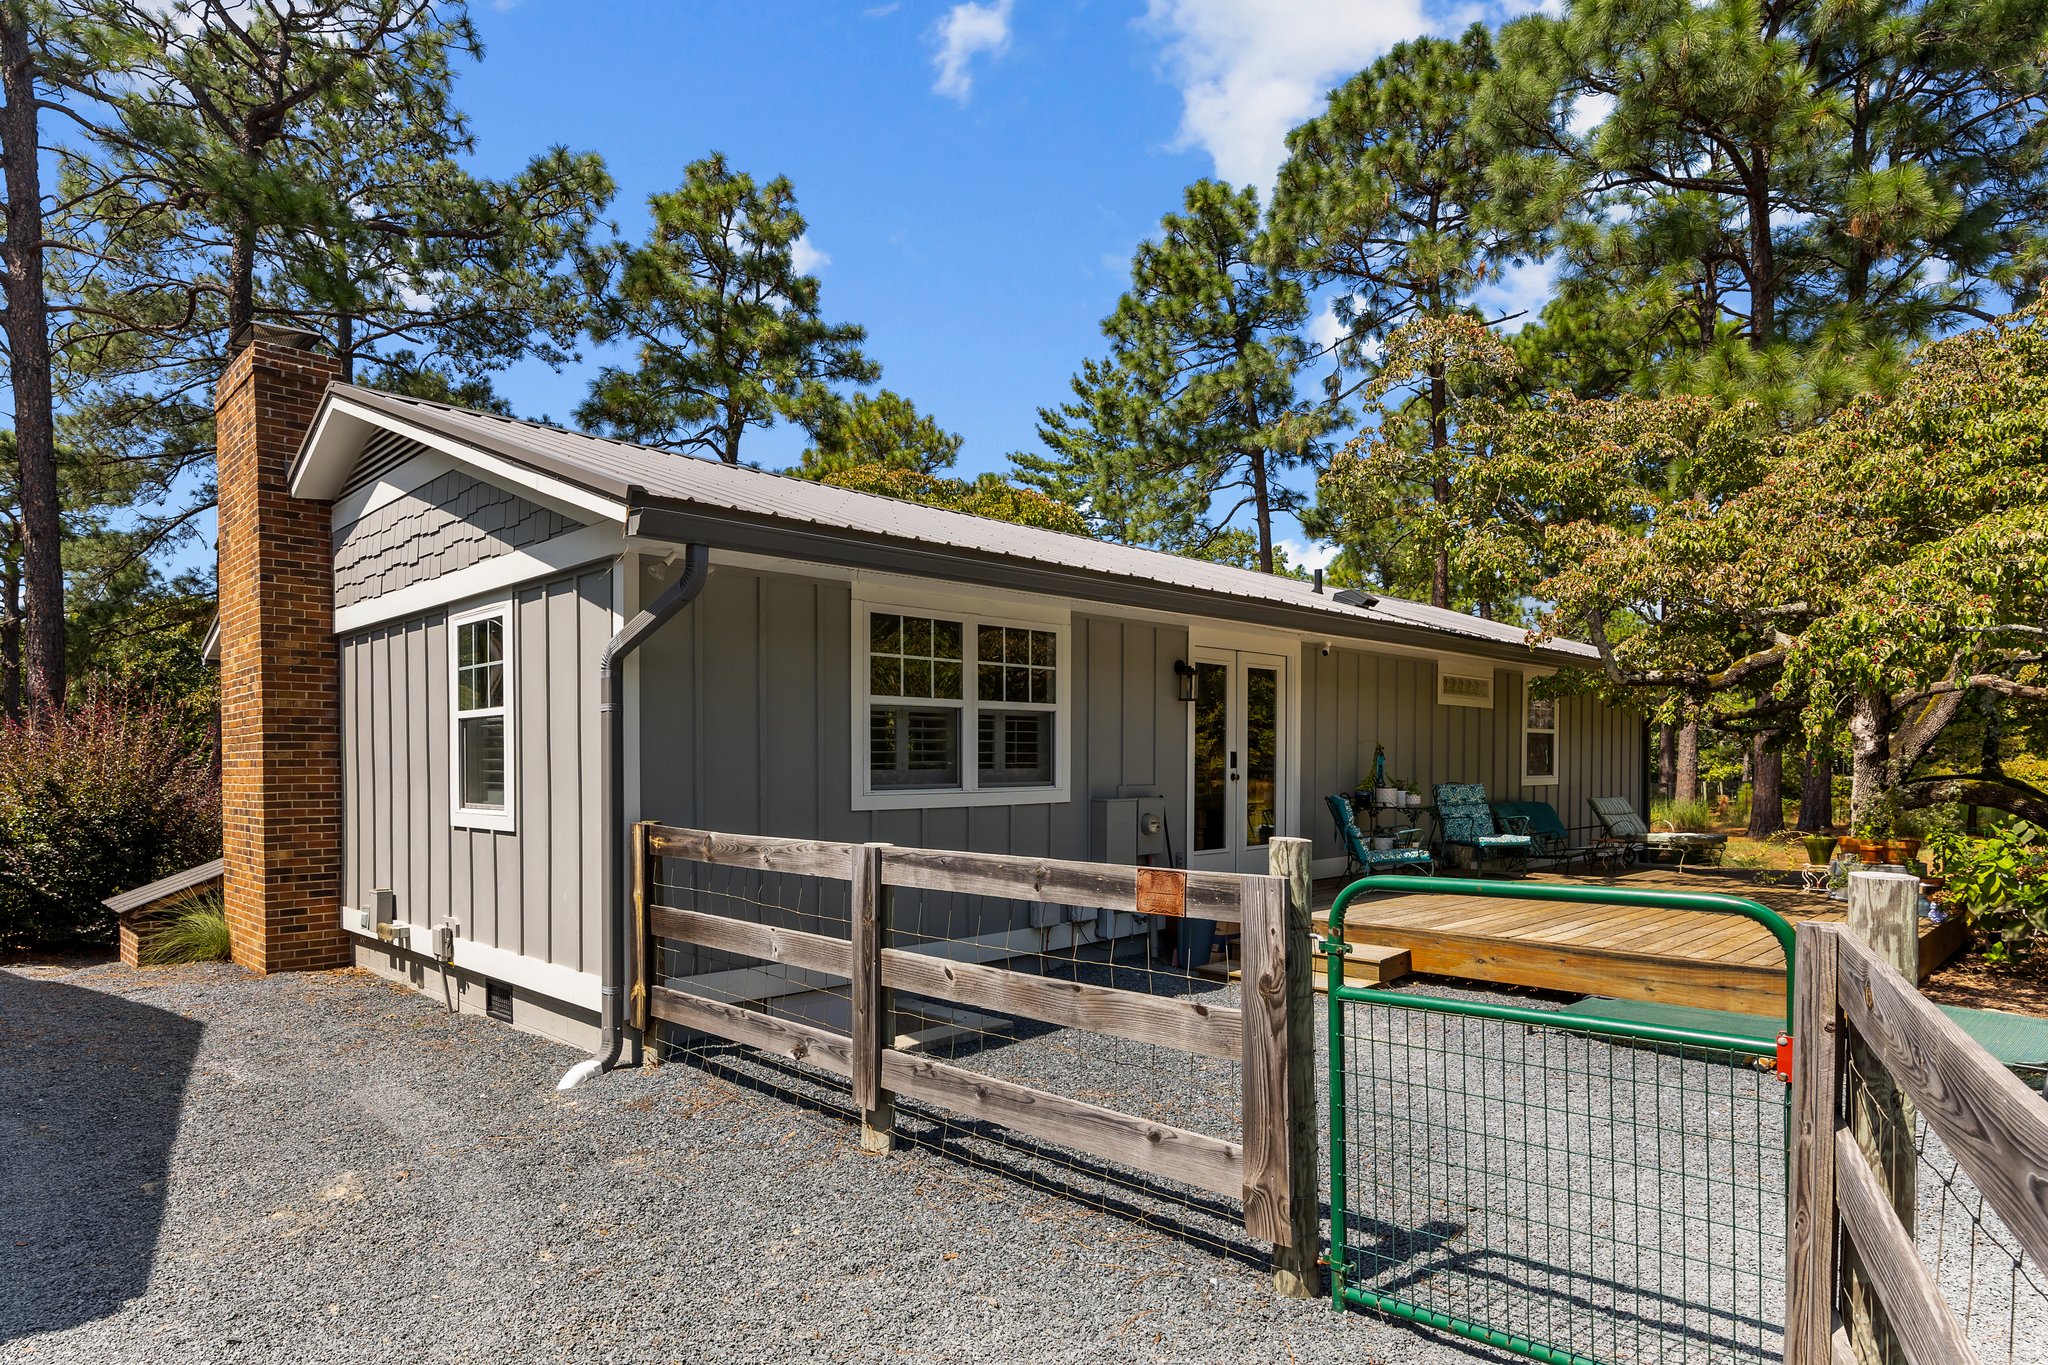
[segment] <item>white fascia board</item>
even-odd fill
[[[349,634],[392,620],[417,616],[620,555],[626,542],[620,524],[588,526],[472,564],[464,568],[357,603],[334,609],[334,633]]]
[[[534,470],[341,396],[330,395],[316,421],[290,487],[295,496],[331,499],[346,476],[345,463],[350,465],[363,444],[362,433],[346,424],[363,423],[400,434],[449,457],[482,478],[578,520],[600,519],[622,525],[628,508],[623,503]],[[350,438],[329,453],[330,425],[333,438]]]
[[[601,980],[596,974],[583,972],[462,937],[455,938],[454,967],[521,989],[554,1001],[594,1011],[600,1007]],[[366,926],[367,915],[360,908],[344,907],[341,912],[342,928],[381,949],[397,951],[426,962],[434,961],[429,949],[431,927],[412,923],[405,946],[385,942]]]

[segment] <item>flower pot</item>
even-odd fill
[[[1377,851],[1387,851],[1393,849],[1395,845],[1395,839],[1389,835],[1374,835],[1370,840],[1372,848]]]
[[[1858,839],[1853,841],[1851,848],[1865,864],[1879,865],[1887,861],[1888,850],[1885,841],[1880,840]]]
[[[1924,842],[1920,837],[1898,836],[1888,841],[1888,846],[1894,855],[1892,860],[1901,863],[1911,863],[1917,856]]]
[[[1410,792],[1405,794],[1405,805],[1410,808],[1418,808],[1422,806],[1423,802],[1423,796],[1419,793]]]
[[[1836,847],[1836,840],[1830,836],[1820,835],[1810,835],[1801,840],[1810,864],[1820,865],[1828,862]]]
[[[1374,793],[1375,804],[1382,806],[1393,806],[1402,799],[1402,793],[1396,788],[1375,788]]]

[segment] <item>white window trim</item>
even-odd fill
[[[852,604],[851,703],[852,809],[858,811],[1064,804],[1071,798],[1071,719],[1076,678],[1071,651],[1071,613],[1034,610],[994,610],[935,595],[905,594],[870,598],[858,595]],[[871,788],[869,710],[871,619],[873,613],[944,617],[962,621],[964,650],[962,700],[938,699],[927,704],[958,708],[961,713],[960,745],[961,787],[876,791]],[[1048,709],[1053,718],[1054,779],[1051,784],[978,789],[978,716],[983,704],[976,699],[977,683],[973,653],[978,646],[977,627],[985,625],[1050,631],[1056,637],[1055,701]],[[1005,703],[988,703],[992,710],[1021,709]]]
[[[448,616],[447,626],[449,670],[448,712],[450,816],[453,827],[510,832],[515,830],[517,730],[516,649],[513,604],[509,599]],[[505,766],[506,803],[502,811],[467,807],[462,803],[460,722],[464,715],[459,709],[459,627],[486,618],[501,622],[503,643]],[[488,710],[468,714],[490,714]]]
[[[1560,742],[1562,708],[1558,706],[1557,699],[1552,698],[1552,725],[1547,731],[1540,729],[1532,730],[1529,724],[1529,708],[1534,696],[1527,684],[1534,679],[1525,679],[1521,697],[1521,719],[1520,732],[1522,783],[1526,786],[1558,786],[1562,754]],[[1552,740],[1552,772],[1547,775],[1532,774],[1528,771],[1529,739],[1531,733],[1548,733]]]

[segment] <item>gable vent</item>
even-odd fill
[[[340,492],[344,494],[371,483],[424,451],[425,447],[415,440],[394,431],[380,431],[367,441],[350,476]]]
[[[1493,706],[1493,678],[1489,675],[1451,673],[1438,668],[1438,704],[1489,709]]]

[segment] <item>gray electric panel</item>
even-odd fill
[[[1095,861],[1113,865],[1140,865],[1171,866],[1166,826],[1166,802],[1162,796],[1143,796],[1098,799],[1093,802],[1093,853]]]

